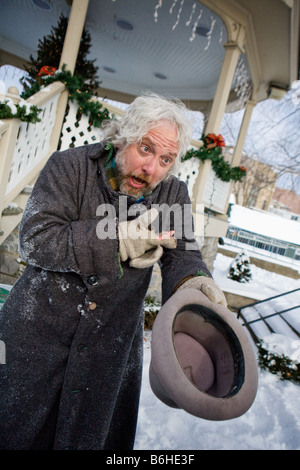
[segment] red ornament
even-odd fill
[[[38,74],[38,76],[53,75],[54,75],[55,71],[57,70],[56,67],[50,66],[43,66],[40,70]]]
[[[216,139],[216,135],[211,133],[207,135],[205,139],[206,141],[206,146],[208,149],[213,148],[217,146]]]
[[[210,133],[205,138],[206,143],[206,147],[209,149],[217,147],[221,147],[225,146],[225,141],[222,135],[220,134],[217,136],[216,134]]]
[[[225,141],[222,135],[220,134],[216,137],[217,141],[217,146],[225,146]]]

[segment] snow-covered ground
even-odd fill
[[[300,274],[299,279],[295,279],[262,269],[251,263],[252,280],[248,283],[240,283],[232,280],[227,277],[230,264],[234,259],[218,253],[214,265],[213,275],[216,282],[221,289],[225,291],[242,295],[257,300],[262,300],[272,296],[299,288],[300,288]],[[238,248],[237,253],[241,250]]]
[[[144,366],[141,398],[135,449],[140,450],[300,450],[300,386],[289,381],[282,381],[276,376],[267,371],[259,370],[259,385],[256,400],[247,413],[240,417],[229,421],[208,421],[190,415],[184,411],[168,407],[158,400],[150,388],[148,377],[149,366],[151,357],[151,334],[146,331],[144,345]],[[249,285],[241,284],[227,278],[228,267],[232,259],[218,254],[214,266],[214,276],[221,288],[231,289],[235,292],[240,290],[250,292],[255,299],[258,294],[264,298],[300,287],[300,280],[296,280],[265,271],[251,264],[253,278]],[[299,347],[294,352],[294,357],[299,358],[300,344],[299,340]],[[284,348],[288,348],[289,342]]]
[[[143,380],[135,450],[300,450],[300,386],[287,381],[282,381],[267,371],[259,371],[259,386],[256,400],[248,412],[242,416],[233,420],[216,422],[204,420],[190,415],[184,411],[168,407],[158,400],[149,387],[148,374],[150,359],[150,339],[148,336],[145,340],[144,355],[144,365]]]

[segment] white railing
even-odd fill
[[[225,182],[216,177],[216,175],[212,167],[210,166],[207,178],[203,196],[203,204],[207,207],[217,212],[224,213],[226,212],[228,199],[231,183],[229,182]]]
[[[34,95],[26,101],[31,105],[35,105],[42,110],[39,116],[41,121],[35,124],[23,122],[14,118],[0,121],[0,245],[21,219],[21,214],[15,218],[3,216],[3,210],[12,203],[17,203],[23,210],[28,199],[22,193],[24,188],[35,181],[50,155],[56,150],[60,135],[60,131],[67,102],[67,93],[63,84],[59,82],[55,82]],[[9,94],[1,96],[1,100],[8,98],[15,104],[20,103],[20,97],[16,94],[14,89],[9,89]]]
[[[41,107],[42,111],[40,117],[41,117],[41,121],[35,124],[31,124],[24,122],[20,124],[18,136],[16,143],[8,182],[6,190],[6,197],[21,183],[23,179],[27,177],[37,164],[41,161],[48,155],[50,147],[50,140],[53,127],[55,123],[57,105],[60,94],[56,94],[53,98],[48,101]]]
[[[0,121],[0,140],[6,132],[9,126],[9,123],[7,122]]]

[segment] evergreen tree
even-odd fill
[[[252,276],[249,258],[247,253],[245,252],[247,251],[241,251],[234,259],[230,266],[229,271],[228,277],[233,280],[243,283],[249,282],[251,280]]]
[[[58,70],[59,65],[68,23],[68,19],[62,13],[56,26],[51,28],[51,34],[40,39],[38,43],[37,56],[36,60],[31,54],[30,57],[30,65],[24,66],[30,77],[21,79],[25,91],[29,88],[37,81],[39,81],[39,74],[43,66],[52,67]],[[97,75],[98,67],[94,67],[95,60],[88,60],[87,57],[91,47],[91,37],[88,31],[84,29],[83,32],[76,64],[74,74],[83,77],[84,81],[84,86],[83,91],[87,90],[96,95],[96,91],[100,84]]]

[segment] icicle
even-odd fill
[[[179,22],[182,9],[184,2],[184,0],[181,0],[181,2],[179,10],[177,16],[177,20],[173,27],[172,28],[173,32],[177,26]]]
[[[188,21],[186,22],[186,26],[189,26],[192,20],[192,18],[194,14],[196,7],[196,1],[193,5],[190,17]]]
[[[200,13],[197,18],[194,24],[191,37],[189,38],[190,42],[194,40],[196,32],[197,27],[203,12],[203,10],[201,10]]]
[[[224,31],[223,25],[220,32],[219,43],[221,44],[223,41],[223,29]]]
[[[158,8],[161,8],[162,4],[162,0],[158,0],[158,2],[155,8],[154,15],[154,21],[157,22],[158,20]]]
[[[171,7],[170,8],[169,13],[172,14],[174,6],[175,6],[178,0],[174,0],[174,1]]]
[[[214,18],[212,16],[211,19],[212,21],[210,30],[207,35],[208,41],[206,47],[203,49],[206,50],[209,48],[211,40],[212,33],[214,28],[215,22],[216,24],[216,19],[212,19]]]

